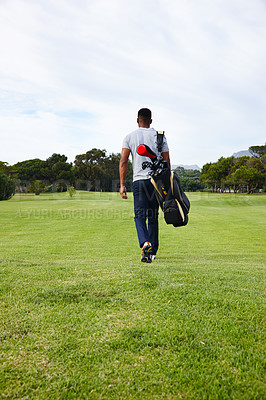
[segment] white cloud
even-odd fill
[[[112,0],[75,0],[42,1],[10,0],[0,2],[0,33],[2,40],[0,46],[1,57],[0,72],[1,103],[0,116],[0,159],[11,163],[34,157],[46,158],[54,152],[66,154],[70,160],[93,147],[105,148],[110,152],[119,152],[123,137],[136,127],[136,111],[143,106],[151,107],[154,115],[154,127],[166,130],[173,163],[198,164],[217,160],[221,155],[228,156],[251,145],[264,143],[266,119],[265,114],[265,72],[266,6],[262,0],[218,0],[214,2],[210,0],[195,1],[175,0]]]

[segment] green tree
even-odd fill
[[[42,169],[42,174],[50,183],[54,184],[58,183],[61,188],[61,191],[66,189],[69,185],[73,185],[75,180],[74,174],[73,167],[72,163],[67,163],[67,156],[54,153],[52,156],[47,159],[43,168]]]
[[[209,170],[212,164],[213,163],[205,163],[207,164],[203,165],[199,178],[199,179],[203,184],[208,185],[208,180]]]
[[[202,183],[207,185],[211,187],[213,192],[215,192],[217,191],[217,187],[220,181],[219,178],[219,170],[217,166],[217,163],[208,163],[203,166],[202,171],[199,178]]]
[[[11,198],[15,193],[15,183],[13,179],[9,177],[1,171],[0,172],[0,200],[7,200]]]
[[[74,167],[76,182],[76,188],[80,189],[91,190],[114,191],[118,190],[119,182],[119,170],[120,154],[111,153],[108,157],[105,150],[102,150],[94,148],[84,154],[77,155],[74,162],[75,167]],[[131,189],[132,175],[133,177],[132,164],[129,160],[126,184],[129,191]]]
[[[6,175],[10,177],[13,177],[14,173],[12,165],[11,167],[7,162],[0,161],[0,171],[1,171]]]
[[[239,187],[246,188],[246,190],[248,194],[252,193],[256,190],[259,185],[263,186],[263,180],[264,180],[262,172],[257,170],[253,168],[247,168],[246,166],[242,166],[234,172],[232,173],[231,178],[234,182],[237,182]]]
[[[263,174],[265,171],[265,169],[266,165],[264,161],[266,161],[266,156],[264,156],[260,158],[252,157],[249,158],[246,163],[247,168],[253,168],[258,171],[261,171]]]
[[[111,153],[106,159],[104,165],[104,175],[103,190],[106,191],[119,191],[119,185],[120,181],[119,172],[119,166],[121,154],[120,153],[114,154],[116,153]],[[133,177],[133,173],[132,164],[130,160],[128,162],[128,168],[125,182],[125,186],[126,186],[128,191],[130,191]]]
[[[112,153],[107,157],[106,157],[103,168],[103,175],[101,184],[102,188],[102,190],[111,192],[112,191],[116,191],[118,190],[119,178],[119,170],[120,154],[116,154]]]
[[[74,162],[75,168],[75,176],[79,181],[78,185],[82,187],[79,188],[84,189],[93,190],[98,189],[96,184],[100,183],[104,175],[104,166],[106,159],[106,150],[102,150],[94,148],[83,154],[77,155]]]
[[[74,184],[74,175],[72,163],[67,163],[67,156],[55,153],[45,161],[38,159],[28,160],[21,162],[17,163],[12,167],[17,177],[20,181],[20,186],[29,186],[30,182],[40,181],[48,183],[53,184],[54,188],[57,184],[61,191],[66,190],[68,186]],[[34,186],[34,183],[30,188],[31,192]]]
[[[238,187],[238,183],[235,176],[232,176],[232,173],[242,166],[246,166],[247,161],[251,158],[247,156],[236,159],[232,157],[226,158],[222,157],[215,163],[211,163],[203,165],[202,171],[200,175],[200,181],[207,185],[211,187],[214,192],[219,191],[223,192],[224,190],[233,186],[234,190]]]
[[[46,178],[43,174],[43,170],[45,167],[45,161],[43,161],[39,159],[31,159],[33,160],[28,160],[16,163],[13,167],[13,168],[17,175],[17,178],[21,180],[21,181],[25,181],[30,182],[36,180],[43,180]]]
[[[27,191],[30,192],[35,193],[35,195],[39,195],[40,193],[44,191],[45,187],[45,183],[43,181],[39,180],[34,180],[36,181],[32,181],[29,186]]]
[[[248,161],[252,157],[247,156],[243,156],[241,157],[235,158],[231,171],[233,172],[240,168],[242,166],[246,166]]]
[[[204,189],[205,185],[199,180],[200,172],[201,171],[189,169],[187,170],[182,167],[178,167],[174,170],[178,175],[180,179],[182,187],[184,191],[199,191]]]

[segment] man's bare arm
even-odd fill
[[[128,159],[130,154],[130,150],[126,148],[122,148],[121,156],[120,161],[119,167],[120,179],[120,194],[123,199],[127,199],[127,194],[125,184],[126,175],[128,166]]]
[[[167,161],[170,169],[171,169],[170,157],[169,152],[162,152],[162,155],[163,159]]]

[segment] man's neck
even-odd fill
[[[150,125],[140,124],[139,123],[139,128],[150,128]]]

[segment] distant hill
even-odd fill
[[[177,165],[173,165],[171,166],[173,170],[177,168],[178,167],[182,167],[186,170],[197,170],[201,171],[201,169],[198,165],[194,164],[196,165],[187,165],[179,164]]]
[[[233,157],[237,158],[245,156],[253,157],[252,153],[248,150],[244,150],[233,154]]]

